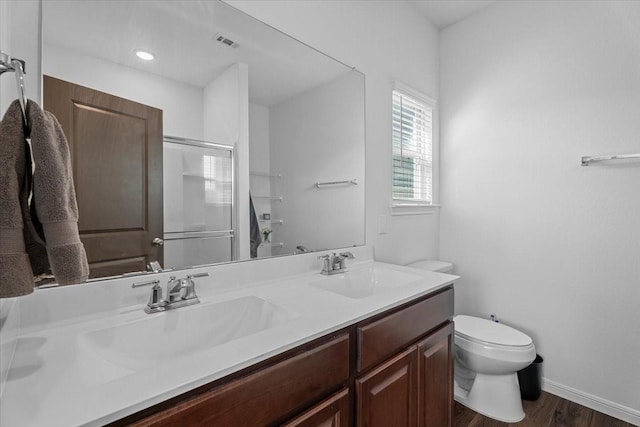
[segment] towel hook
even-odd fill
[[[25,69],[25,61],[16,58],[12,58],[8,55],[1,51],[0,52],[0,74],[7,72],[13,71],[16,77],[16,81],[19,97],[19,102],[21,107],[23,119],[26,128],[28,128],[28,124],[26,111],[27,107],[27,99],[24,81]]]
[[[27,112],[26,114],[27,104],[28,100],[27,100],[25,87],[24,80],[24,74],[25,74],[23,62],[19,60],[13,59],[12,64],[14,68],[16,77],[16,83],[19,94],[19,100],[22,112],[24,124],[28,130]]]

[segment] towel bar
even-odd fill
[[[350,180],[335,181],[329,182],[318,182],[314,183],[315,187],[320,188],[324,186],[339,185],[347,184],[354,185],[358,185],[357,180],[358,179],[354,179]]]
[[[640,158],[640,153],[638,154],[614,155],[597,157],[585,156],[581,157],[581,166],[589,166],[591,163],[604,161],[617,160]]]

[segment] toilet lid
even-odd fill
[[[532,339],[527,335],[511,327],[485,319],[464,315],[459,315],[454,317],[455,327],[455,333],[461,335],[474,341],[480,341],[485,343],[509,346],[527,346],[532,343]]]

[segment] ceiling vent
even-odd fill
[[[236,48],[240,45],[224,35],[220,33],[217,33],[214,37],[215,40],[221,43],[233,48]]]

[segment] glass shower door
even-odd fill
[[[233,147],[224,145],[169,137],[164,138],[164,182],[165,268],[191,266],[232,261],[235,253],[234,213]]]

